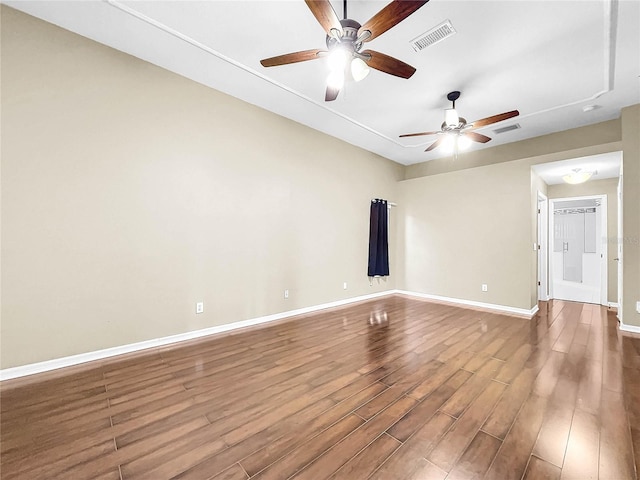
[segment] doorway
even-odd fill
[[[549,258],[551,270],[550,287],[552,298],[595,304],[608,305],[607,290],[607,246],[601,239],[606,238],[607,226],[607,195],[597,195],[596,196],[555,199],[550,201],[549,229],[551,233],[550,252]]]

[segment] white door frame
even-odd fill
[[[537,218],[537,271],[538,293],[538,301],[549,301],[548,248],[548,197],[538,190],[537,195],[537,203],[538,207]]]
[[[623,236],[623,177],[622,164],[621,166],[621,172],[617,189],[618,205],[617,218],[618,216],[617,247],[616,254],[617,260],[617,286],[618,290],[617,305],[617,317],[622,325],[623,316],[622,312],[623,298]]]
[[[549,245],[551,245],[551,236],[554,231],[554,211],[556,202],[595,199],[601,199],[601,234],[602,238],[607,238],[607,226],[608,222],[607,215],[607,194],[592,195],[571,197],[549,199],[548,221]],[[600,291],[600,305],[609,306],[608,297],[608,245],[604,241],[601,248]],[[553,264],[553,255],[549,255],[549,267],[548,278],[553,278],[554,265]],[[549,280],[549,298],[554,298],[553,286],[553,282]]]

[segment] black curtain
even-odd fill
[[[388,208],[386,200],[376,199],[371,201],[370,216],[369,262],[368,265],[368,276],[389,276],[388,233]]]

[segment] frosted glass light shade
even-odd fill
[[[566,183],[571,184],[578,184],[583,183],[590,179],[594,172],[583,171],[580,169],[574,169],[572,172],[564,176],[563,175],[563,179]]]
[[[332,71],[329,75],[327,79],[327,85],[334,89],[341,90],[344,85],[344,70],[338,70],[336,71]]]
[[[354,58],[351,63],[351,72],[353,79],[357,82],[362,80],[369,74],[370,70],[369,66],[362,59],[358,58]]]
[[[459,135],[457,139],[458,147],[461,150],[465,150],[467,149],[471,146],[472,142],[468,137],[463,134]]]
[[[350,53],[343,48],[337,47],[332,49],[328,57],[328,62],[331,72],[345,71],[344,70],[350,57]]]
[[[446,134],[444,139],[441,144],[442,147],[445,152],[452,152],[454,148],[456,140],[454,136],[450,134]]]

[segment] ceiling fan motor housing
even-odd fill
[[[459,117],[459,122],[457,125],[453,126],[447,125],[444,121],[441,126],[442,131],[446,132],[449,131],[460,130],[466,126],[467,122],[465,118],[461,117]]]
[[[341,38],[337,38],[327,34],[326,40],[326,44],[329,51],[339,45],[343,48],[346,48],[352,51],[358,51],[361,47],[363,43],[355,44],[358,37],[358,32],[361,26],[359,22],[349,19],[343,19],[339,21],[343,30]]]

